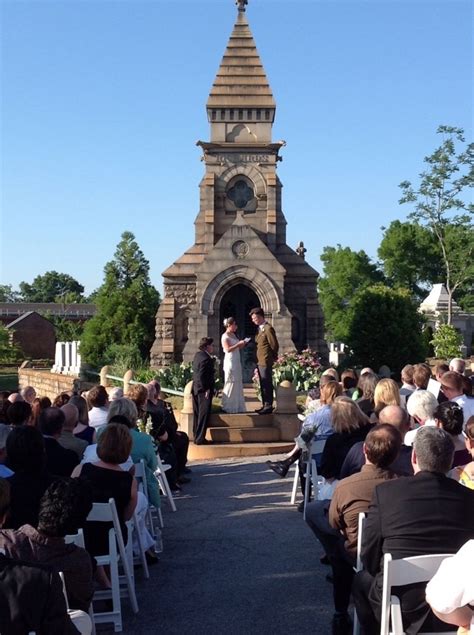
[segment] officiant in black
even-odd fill
[[[215,369],[213,354],[213,339],[208,337],[203,337],[200,342],[199,351],[195,354],[192,367],[193,371],[193,385],[192,389],[193,407],[193,423],[194,443],[197,445],[209,443],[205,438],[212,405],[212,398],[214,393]]]

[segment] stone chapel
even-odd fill
[[[206,104],[208,120],[210,124],[210,141],[198,141],[206,171],[200,184],[200,209],[195,221],[195,240],[193,245],[164,272],[164,297],[156,316],[156,338],[151,351],[151,366],[156,368],[183,361],[191,361],[203,336],[213,337],[219,345],[224,317],[235,316],[239,326],[238,335],[253,337],[256,330],[248,315],[250,308],[262,306],[267,320],[275,327],[282,352],[310,347],[327,357],[323,318],[317,291],[318,272],[305,261],[305,250],[302,242],[296,251],[286,244],[286,220],[282,210],[282,185],[276,171],[284,141],[272,142],[272,127],[275,116],[276,104],[244,11],[248,0],[237,0],[237,18]],[[244,381],[250,381],[254,363],[252,345],[243,350]]]

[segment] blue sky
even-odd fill
[[[204,170],[194,141],[210,139],[204,105],[235,20],[234,0],[102,0],[71,0],[57,1],[1,0],[1,282],[15,285],[52,269],[74,275],[90,292],[102,282],[104,264],[111,258],[123,230],[132,230],[150,263],[152,282],[161,290],[161,273],[194,242],[194,220],[199,208],[198,185]],[[290,247],[304,239],[308,261],[321,271],[319,257],[324,246],[339,244],[365,250],[374,259],[382,236],[380,227],[405,216],[409,209],[398,205],[400,181],[415,180],[422,168],[422,159],[439,143],[435,132],[439,123],[464,127],[469,141],[472,137],[472,3],[467,0],[348,0],[249,0],[247,16],[278,105],[273,140],[286,139],[279,168]]]

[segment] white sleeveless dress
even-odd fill
[[[224,386],[222,392],[222,407],[225,412],[230,413],[241,413],[246,411],[243,390],[242,372],[240,354],[240,348],[230,352],[225,352],[224,343],[225,341],[229,347],[238,343],[239,339],[233,334],[224,333],[221,339],[221,343],[224,350],[224,360],[223,364],[224,376]]]

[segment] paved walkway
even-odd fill
[[[173,513],[164,501],[164,551],[159,564],[150,568],[151,580],[143,582],[137,570],[137,589],[140,611],[136,617],[129,611],[127,599],[123,601],[125,610],[124,633],[137,635],[167,634],[289,634],[326,635],[331,632],[332,601],[331,586],[324,580],[329,569],[319,563],[321,548],[295,507],[290,505],[291,475],[282,480],[265,467],[266,456],[246,459],[229,459],[192,464],[192,483],[185,486],[185,495],[177,499],[178,512]]]

